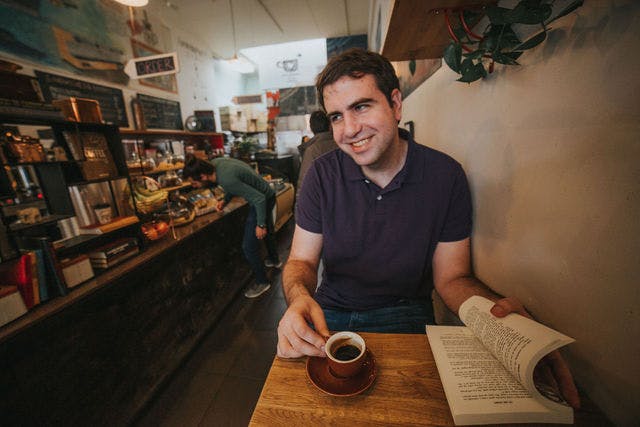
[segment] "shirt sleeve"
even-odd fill
[[[232,184],[231,188],[229,188],[229,193],[242,197],[255,209],[257,217],[257,225],[266,224],[266,197],[264,194],[253,187],[241,181],[237,181]]]
[[[299,190],[296,206],[296,224],[307,231],[318,234],[322,233],[322,187],[316,163],[312,163],[307,173]]]
[[[471,196],[467,179],[462,167],[459,164],[454,178],[446,216],[444,225],[440,234],[439,241],[449,242],[462,240],[470,236],[472,228],[472,211]]]

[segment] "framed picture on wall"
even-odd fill
[[[148,78],[143,78],[139,80],[141,84],[174,93],[178,93],[176,74],[166,75]],[[132,38],[131,43],[134,57],[138,58],[153,55],[157,55],[163,53]]]

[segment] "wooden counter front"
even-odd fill
[[[176,240],[169,236],[151,244],[147,250],[73,290],[66,296],[50,301],[0,330],[0,425],[127,425],[218,319],[226,307],[246,284],[251,272],[241,253],[241,243],[248,206],[240,199],[234,199],[223,212],[203,215],[190,224],[176,228]]]

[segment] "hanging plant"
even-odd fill
[[[521,0],[512,9],[496,6],[488,6],[483,10],[458,10],[457,15],[460,25],[453,27],[452,22],[453,10],[445,10],[445,19],[452,41],[444,50],[444,60],[452,70],[461,75],[458,81],[469,83],[485,77],[493,71],[494,63],[506,65],[519,65],[517,61],[524,51],[533,48],[545,40],[550,29],[549,24],[558,19],[572,12],[583,5],[583,0],[574,1],[553,17],[551,17],[553,1],[537,0]],[[518,24],[539,26],[541,30],[524,41],[521,40],[511,26]],[[489,21],[482,34],[477,34],[470,29],[469,23],[477,23],[485,13]]]

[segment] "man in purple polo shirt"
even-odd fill
[[[316,84],[320,102],[332,123],[333,137],[340,149],[326,154],[315,161],[306,176],[298,197],[296,212],[296,226],[289,258],[283,273],[283,289],[289,306],[278,326],[278,357],[324,356],[324,341],[330,330],[341,330],[406,333],[424,333],[424,325],[434,321],[430,293],[434,288],[454,313],[469,296],[480,295],[495,301],[492,313],[500,318],[513,311],[528,315],[520,302],[514,298],[502,298],[474,277],[470,263],[471,204],[468,184],[462,167],[447,155],[414,142],[408,133],[398,128],[402,110],[402,99],[394,69],[386,59],[375,53],[354,49],[333,58],[319,75]],[[559,353],[555,353],[552,361],[563,395],[572,406],[579,406],[579,398],[570,373]],[[316,289],[318,264],[322,255],[324,270],[320,286]]]

